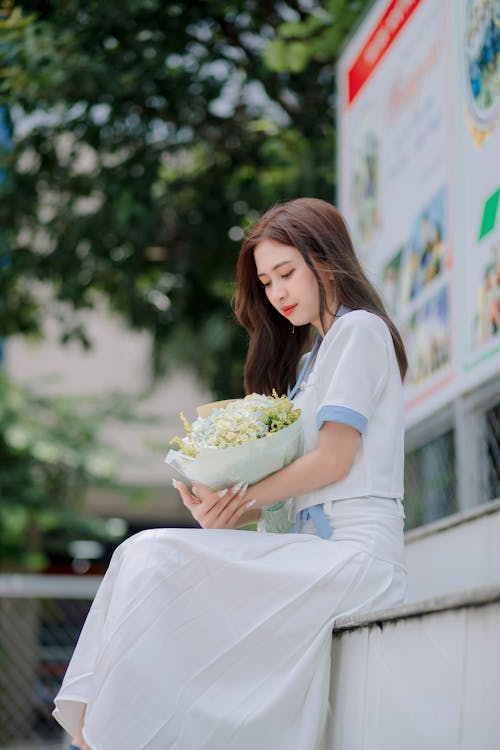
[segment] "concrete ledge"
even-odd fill
[[[366,627],[380,626],[381,623],[398,621],[422,616],[434,613],[467,608],[486,606],[493,603],[500,602],[500,585],[493,585],[428,599],[423,601],[407,603],[398,607],[378,611],[369,614],[338,618],[335,623],[334,634],[343,631]]]
[[[474,520],[500,511],[500,498],[499,498],[474,507],[465,511],[458,512],[442,518],[438,520],[410,530],[405,533],[405,543],[408,544],[421,539],[447,530]]]
[[[331,750],[473,750],[498,750],[500,746],[500,727],[497,698],[500,689],[500,583],[481,588],[470,588],[464,592],[451,593],[361,617],[343,618],[333,632],[330,695],[331,716],[328,723],[326,749]]]
[[[442,519],[426,526],[407,532],[405,536],[405,550],[408,573],[408,601],[415,602],[475,590],[483,587],[500,585],[500,500],[498,499]]]
[[[23,574],[0,574],[0,597],[9,598],[44,598],[91,599],[95,594],[102,580],[102,576],[51,575]]]

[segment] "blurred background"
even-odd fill
[[[153,0],[35,2],[0,2],[0,748],[60,748],[60,730],[51,718],[52,702],[93,595],[117,543],[146,527],[193,525],[171,485],[171,474],[163,462],[170,438],[182,430],[179,411],[192,420],[197,403],[243,395],[242,374],[247,341],[231,310],[237,253],[247,228],[273,203],[306,194],[337,202],[348,219],[362,261],[401,328],[408,347],[406,501],[408,541],[441,522],[487,506],[490,513],[500,495],[500,244],[499,193],[500,17],[494,0],[386,2],[327,0],[164,2]]]

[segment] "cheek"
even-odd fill
[[[273,306],[271,287],[270,286],[268,287],[264,287],[263,289],[264,295],[268,302]]]
[[[314,276],[310,269],[306,268],[299,278],[297,280],[307,296],[310,301],[319,302],[319,290],[318,285]]]

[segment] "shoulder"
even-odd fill
[[[368,371],[374,376],[387,369],[391,358],[392,339],[389,329],[384,320],[374,313],[363,310],[353,310],[336,319],[324,338],[318,354],[318,368],[329,370],[345,367],[352,371],[358,369]]]
[[[379,339],[386,341],[390,333],[388,326],[382,318],[376,314],[363,309],[359,309],[346,313],[336,320],[325,336],[325,340],[329,338],[334,339],[340,338],[344,339],[353,337],[359,339],[368,339],[374,336]]]

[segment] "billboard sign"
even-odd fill
[[[339,207],[347,218],[357,250],[368,273],[378,287],[406,342],[410,366],[405,388],[408,422],[412,424],[454,399],[458,393],[500,371],[500,343],[498,320],[500,267],[500,3],[493,0],[381,0],[375,3],[346,47],[338,67],[339,160]]]

